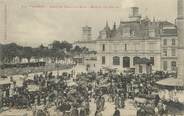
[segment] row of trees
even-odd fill
[[[34,48],[26,46],[22,46],[15,44],[17,43],[4,44],[6,45],[0,44],[0,58],[1,62],[6,63],[11,63],[14,58],[17,57],[18,57],[20,61],[24,58],[26,58],[28,61],[28,63],[33,56],[36,60],[37,59],[48,57],[54,59],[54,60],[59,59],[64,59],[66,57],[72,57],[81,53],[85,53],[89,52],[87,48],[81,48],[78,46],[73,47],[73,45],[72,44],[65,41],[59,42],[61,41],[54,41],[51,45],[50,43],[50,47],[46,47],[42,45],[41,45],[38,47]]]

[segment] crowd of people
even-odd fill
[[[144,115],[149,116],[153,116],[167,113],[167,108],[160,99],[158,95],[158,89],[155,83],[159,80],[168,77],[168,75],[162,72],[158,72],[153,74],[141,74],[139,75],[118,73],[112,70],[108,71],[104,71],[85,73],[75,74],[74,70],[70,73],[66,73],[66,72],[61,75],[53,75],[52,72],[45,72],[41,74],[35,74],[33,79],[27,79],[23,80],[23,87],[15,87],[16,83],[15,79],[11,79],[12,84],[9,88],[10,93],[3,99],[3,105],[12,108],[21,108],[34,109],[35,106],[44,106],[44,109],[40,110],[33,110],[34,116],[48,116],[50,115],[48,111],[49,107],[55,107],[56,111],[60,112],[64,116],[87,116],[94,112],[90,110],[90,103],[93,99],[96,106],[95,116],[103,116],[103,111],[105,110],[105,106],[106,102],[110,102],[114,104],[114,112],[113,116],[122,116],[125,114],[121,114],[120,109],[125,108],[125,102],[127,99],[131,99],[136,103],[134,104],[137,109],[137,116],[142,116]]]
[[[1,78],[3,76],[18,75],[17,74],[23,75],[29,73],[37,73],[47,71],[51,71],[56,70],[56,68],[60,70],[68,69],[72,68],[74,64],[56,64],[58,65],[54,64],[50,63],[51,64],[46,64],[45,66],[33,67],[34,66],[22,67],[16,68],[16,67],[1,69],[0,67],[0,74]]]

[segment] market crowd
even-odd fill
[[[113,70],[95,72],[75,74],[76,73],[74,70],[70,73],[66,73],[66,72],[61,75],[55,75],[51,72],[44,72],[41,74],[35,74],[33,79],[24,79],[22,87],[16,87],[16,81],[11,77],[11,85],[4,87],[3,91],[6,91],[6,97],[3,97],[2,104],[3,107],[8,106],[6,107],[13,108],[22,109],[24,108],[33,110],[33,116],[47,116],[51,115],[48,109],[55,106],[55,110],[64,116],[87,116],[94,112],[90,110],[90,102],[95,102],[96,106],[95,116],[102,116],[105,109],[105,105],[108,101],[114,104],[114,112],[111,116],[124,116],[120,110],[125,107],[125,100],[129,99],[133,100],[137,109],[137,116],[154,116],[167,114],[167,107],[160,99],[158,95],[158,88],[154,83],[158,81],[169,76],[163,72],[158,72],[151,74],[139,74],[128,73],[124,74],[122,73],[118,73]],[[45,108],[39,109],[35,107],[43,106]]]

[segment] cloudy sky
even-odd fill
[[[134,6],[140,6],[140,11],[143,17],[147,16],[152,19],[154,17],[159,20],[168,20],[173,22],[176,17],[176,0],[4,0],[0,0],[0,42],[3,43],[15,42],[22,45],[37,46],[41,44],[46,45],[54,40],[66,40],[70,42],[73,42],[81,39],[81,27],[87,25],[91,26],[93,31],[93,40],[98,36],[98,32],[105,26],[107,20],[111,27],[115,21],[118,26],[121,20],[127,20],[128,15],[129,11],[129,7]],[[7,4],[7,38],[5,41],[4,30],[5,25],[4,11],[4,4]]]

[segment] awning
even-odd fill
[[[146,58],[142,58],[136,57],[134,63],[137,64],[151,64],[151,60]]]
[[[28,89],[29,92],[32,92],[39,91],[39,86],[37,85],[28,85],[27,89]]]
[[[3,79],[1,80],[0,81],[0,85],[4,85],[11,84],[10,80],[8,79]]]
[[[161,80],[155,83],[161,86],[165,86],[174,87],[183,87],[184,85],[184,80],[176,78],[168,78]]]
[[[116,71],[117,69],[117,68],[105,67],[103,65],[103,69],[109,71]]]
[[[139,103],[146,103],[148,101],[144,98],[135,97],[134,100]]]
[[[179,116],[183,116],[184,114],[184,104],[182,103],[169,101],[168,103],[167,101],[163,103],[167,105],[168,113],[171,114],[178,115]]]

